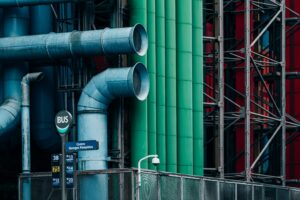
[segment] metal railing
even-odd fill
[[[140,188],[137,184],[137,169],[109,169],[111,170],[91,171],[79,172],[76,176],[74,189],[68,189],[68,199],[76,200],[80,199],[80,182],[94,176],[103,176],[107,177],[108,183],[108,200],[115,200],[119,199],[124,200],[136,199],[143,200],[194,200],[198,199],[203,200],[237,200],[241,199],[246,200],[296,200],[300,199],[300,188],[294,188],[256,183],[249,183],[242,181],[216,179],[204,177],[190,176],[178,174],[150,171],[142,171],[141,177],[143,182]],[[31,173],[33,174],[19,176],[19,199],[22,200],[22,183],[25,181],[31,181],[31,200],[57,200],[61,198],[60,194],[61,190],[52,188],[51,179],[51,173]],[[97,192],[97,189],[91,184],[90,192]]]

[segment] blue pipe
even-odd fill
[[[39,5],[46,4],[61,3],[72,2],[76,2],[85,1],[83,0],[1,0],[0,3],[0,7],[19,7],[28,6]]]
[[[0,107],[0,135],[4,135],[11,130],[18,124],[20,117],[21,95],[21,87],[20,83],[22,78],[26,72],[26,68],[24,63],[15,64],[13,63],[8,64],[3,68],[3,72],[4,88],[3,87],[4,95],[4,102]],[[24,35],[28,34],[28,25],[29,13],[28,8],[24,7],[25,8],[9,8],[4,10],[4,37],[10,37]]]
[[[3,71],[1,63],[0,66],[0,104],[3,100]],[[2,25],[3,21],[3,9],[0,9],[0,22]],[[3,26],[0,26],[0,37],[3,37]]]
[[[52,59],[67,58],[82,56],[88,56],[110,54],[115,54],[136,53],[139,55],[143,55],[146,53],[148,45],[147,34],[143,26],[138,24],[133,27],[125,28],[118,28],[88,31],[75,31],[67,33],[56,33],[40,35],[9,38],[0,38],[0,61],[8,61],[15,60],[15,61]]]
[[[58,150],[60,147],[60,138],[58,134],[52,134],[56,132],[56,130],[53,121],[55,114],[55,74],[53,66],[48,63],[43,62],[45,63],[32,65],[31,68],[34,67],[34,71],[41,71],[44,75],[44,79],[37,84],[32,84],[32,89],[35,91],[32,95],[32,103],[34,106],[32,107],[31,122],[32,132],[33,138],[38,147],[45,150],[52,151]],[[49,33],[53,31],[53,19],[51,7],[48,5],[42,5],[40,6],[34,6],[30,8],[31,20],[31,34],[35,35],[38,34],[44,34]],[[42,115],[41,111],[44,113]]]
[[[110,68],[92,78],[92,79],[86,86],[83,91],[79,100],[77,109],[78,113],[78,140],[97,140],[99,143],[99,150],[89,151],[84,152],[82,151],[78,153],[78,160],[79,170],[96,170],[107,169],[107,159],[108,155],[107,140],[107,109],[111,101],[117,97],[134,96],[140,100],[145,100],[149,91],[149,79],[147,70],[143,64],[138,63],[134,66],[129,68]],[[97,175],[93,176],[83,177],[80,181],[80,199],[108,199],[108,186],[107,177],[104,175]]]

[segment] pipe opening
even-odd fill
[[[146,31],[144,27],[140,24],[136,24],[134,27],[132,33],[131,31],[131,35],[133,43],[132,45],[136,53],[141,56],[145,55],[147,51],[148,45],[148,40]]]
[[[145,100],[148,95],[149,91],[149,78],[147,70],[143,64],[142,63],[138,63],[131,69],[133,69],[132,74],[132,84],[135,96],[140,100]]]
[[[40,71],[35,81],[40,81],[44,78],[44,74],[41,72]]]

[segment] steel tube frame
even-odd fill
[[[218,15],[218,37],[217,35],[218,41],[219,60],[218,67],[218,89],[219,93],[218,97],[219,117],[219,168],[220,178],[224,178],[224,20],[223,22],[224,16],[223,0],[219,0],[218,3],[217,7]]]
[[[281,11],[282,15],[281,20],[281,35],[281,51],[282,49],[281,56],[281,105],[282,103],[281,108],[282,121],[281,122],[282,130],[281,151],[281,171],[282,185],[285,186],[286,182],[286,96],[286,87],[285,89],[286,83],[286,22],[285,24],[286,15],[285,0],[281,0]]]
[[[279,131],[281,127],[282,129],[282,122],[277,128],[271,137],[268,141],[267,143],[261,151],[255,160],[252,164],[250,168],[251,171],[255,166],[259,160],[262,156],[265,151],[273,140]]]
[[[208,115],[205,121],[211,127],[214,121],[218,121],[217,125],[220,138],[218,142],[219,146],[218,152],[220,176],[225,176],[222,173],[222,161],[224,150],[221,150],[224,141],[224,124],[226,124],[227,128],[236,124],[240,125],[244,124],[245,128],[245,173],[247,181],[251,181],[252,170],[258,162],[276,135],[281,131],[281,152],[280,177],[284,186],[285,184],[285,167],[286,157],[285,152],[286,144],[286,132],[287,124],[292,124],[294,120],[287,121],[285,95],[285,84],[286,78],[285,65],[285,46],[286,44],[285,39],[286,35],[285,12],[286,6],[284,0],[279,3],[275,2],[266,3],[256,2],[252,0],[244,0],[244,20],[245,24],[244,43],[244,47],[237,49],[233,49],[237,47],[232,47],[228,50],[224,51],[221,46],[222,40],[224,41],[224,36],[221,32],[224,28],[222,28],[221,20],[223,20],[225,7],[228,7],[231,2],[226,2],[226,5],[223,4],[223,0],[216,0],[215,13],[210,13],[211,15],[216,14],[215,29],[215,36],[204,36],[206,43],[218,44],[213,51],[206,52],[206,59],[219,59],[214,61],[208,60],[206,64],[212,67],[206,68],[209,72],[208,76],[212,76],[214,84],[210,83],[203,83],[208,89],[213,91],[214,95],[204,93],[210,100],[206,102],[206,106],[214,106],[215,101],[217,104],[212,112]],[[262,50],[254,48],[268,30],[278,18],[281,22],[281,50],[282,50],[280,59],[277,59],[273,56],[269,55]],[[265,124],[270,127],[277,128],[257,157],[254,162],[251,162],[251,128],[258,124]],[[226,62],[245,62],[245,68],[233,68],[236,69],[244,69],[245,83],[245,92],[241,92],[234,88],[224,82],[224,73],[220,71]],[[224,85],[241,97],[245,99],[245,122],[240,124],[241,119],[237,118],[232,120],[224,120],[227,112],[222,109],[222,95],[223,97],[223,104],[225,99],[236,105],[236,102],[229,96],[224,96]],[[260,66],[267,68],[275,68],[280,65],[281,74],[280,75],[281,85],[279,90],[280,102],[276,104],[273,93],[269,88],[261,70]],[[251,74],[252,66],[257,73],[262,84],[263,89],[268,93],[268,100],[257,101],[251,98],[252,94],[256,99],[258,96],[251,93],[252,89],[258,88],[255,85],[251,86]],[[275,12],[269,18],[265,25],[255,26],[253,29],[251,23],[252,13],[258,11],[258,9],[271,9]],[[252,106],[261,109],[264,113],[253,111],[251,113]],[[216,77],[212,74],[212,69],[216,69],[218,73]],[[268,108],[274,104],[277,107],[273,111]],[[234,61],[235,58],[239,58],[241,61]],[[236,43],[241,46],[241,40]],[[252,34],[257,34],[253,39]],[[223,15],[220,21],[221,12]],[[251,8],[251,3],[255,8]],[[240,53],[244,53],[243,57]],[[274,127],[277,123],[278,127]]]
[[[250,33],[251,35],[250,18],[250,0],[245,0],[245,30],[245,168],[246,180],[248,183],[251,179],[250,157],[250,150],[251,152],[250,145],[251,134],[250,119],[250,89],[250,70],[251,66],[250,60],[251,56]]]

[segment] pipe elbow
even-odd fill
[[[19,120],[20,116],[20,106],[21,108],[20,102],[13,99],[8,99],[1,105],[0,110],[0,135],[2,135],[13,129],[17,124]]]
[[[142,63],[136,63],[133,67],[123,68],[108,68],[103,72],[93,77],[83,90],[83,91],[79,100],[78,107],[79,112],[101,111],[106,112],[108,106],[112,100],[118,97],[124,97],[133,96],[140,100],[145,100],[149,92],[149,78],[147,70]]]
[[[30,97],[29,93],[30,89],[29,87],[30,82],[35,81],[39,81],[44,77],[42,72],[36,72],[32,73],[29,73],[24,76],[23,77],[21,82],[22,92],[22,106],[29,106],[30,104]]]
[[[25,85],[28,85],[30,82],[35,81],[39,81],[44,77],[42,72],[36,72],[32,73],[29,73],[25,75],[22,79],[21,83]]]

